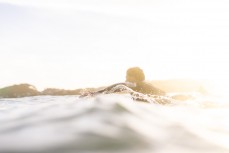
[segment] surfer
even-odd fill
[[[81,97],[98,95],[99,94],[106,94],[120,92],[128,93],[132,95],[133,99],[138,100],[149,102],[150,101],[149,96],[153,96],[155,98],[160,98],[160,96],[164,96],[166,93],[163,91],[155,87],[151,84],[146,82],[144,73],[142,69],[138,67],[131,67],[133,68],[129,68],[126,72],[126,81],[122,83],[120,83],[114,84],[103,89],[98,91],[86,93],[82,95],[81,96]]]
[[[155,87],[151,84],[145,81],[145,77],[144,73],[142,69],[138,67],[131,67],[133,68],[129,68],[126,73],[126,82],[128,82],[134,85],[132,86],[128,86],[133,90],[140,93],[154,95],[163,95],[167,94],[163,91]]]

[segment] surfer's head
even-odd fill
[[[129,82],[134,82],[132,83],[140,82],[145,80],[145,76],[143,70],[141,68],[137,67],[131,67],[133,68],[129,68],[126,73],[126,81]]]

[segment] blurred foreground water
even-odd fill
[[[179,153],[229,153],[229,101],[216,97],[197,95],[194,99],[183,101],[176,101],[168,105],[151,104],[133,101],[129,95],[124,95],[112,94],[110,95],[102,95],[95,97],[84,99],[80,99],[76,96],[42,96],[8,99],[0,99],[0,153],[69,153],[73,152],[86,153]]]

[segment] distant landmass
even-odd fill
[[[167,92],[195,92],[206,93],[207,91],[204,84],[200,81],[193,80],[187,79],[171,79],[169,80],[154,80],[149,83],[151,83],[155,86]]]
[[[86,88],[81,88],[73,90],[60,89],[56,88],[47,88],[42,91],[38,91],[36,87],[33,85],[26,83],[21,83],[23,84],[18,84],[10,86],[5,87],[0,89],[0,98],[15,98],[31,96],[48,95],[58,96],[69,95],[79,95],[82,93],[86,92],[95,91],[107,87]],[[202,83],[199,82],[194,80],[154,80],[149,82],[153,84],[153,85],[165,91],[170,93],[173,92],[195,92],[206,93],[207,91]]]
[[[27,83],[22,83],[24,84],[18,84],[10,86],[5,87],[0,89],[0,98],[15,98],[31,96],[48,95],[60,96],[67,95],[80,95],[82,92],[93,91],[96,89],[94,88],[87,88],[81,89],[69,90],[53,88],[47,88],[42,91],[38,91],[36,87],[32,85]]]

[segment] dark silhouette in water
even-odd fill
[[[131,67],[133,68],[129,68],[126,73],[126,82],[122,83],[112,84],[114,85],[109,86],[104,89],[94,92],[94,94],[98,93],[111,92],[109,91],[117,92],[122,91],[122,88],[126,88],[127,89],[129,88],[134,91],[137,92],[144,94],[157,95],[163,95],[167,94],[163,91],[153,86],[152,84],[145,82],[145,76],[143,70],[138,67]],[[120,91],[119,89],[120,86]]]
[[[135,84],[133,85],[135,86],[129,87],[133,90],[137,92],[143,93],[144,94],[159,95],[163,95],[167,94],[163,91],[153,86],[152,84],[145,82],[145,76],[143,70],[138,67],[132,67],[134,68],[129,68],[126,73],[126,82],[129,82]]]
[[[138,67],[131,67],[133,68],[129,68],[126,73],[126,81],[127,82],[114,84],[103,89],[98,91],[93,92],[89,92],[82,95],[80,97],[92,96],[100,94],[107,94],[111,93],[122,92],[131,94],[131,95],[134,100],[138,100],[146,102],[159,103],[163,104],[168,103],[170,102],[169,97],[165,97],[166,93],[163,91],[153,86],[152,84],[145,82],[145,76],[143,70]]]

